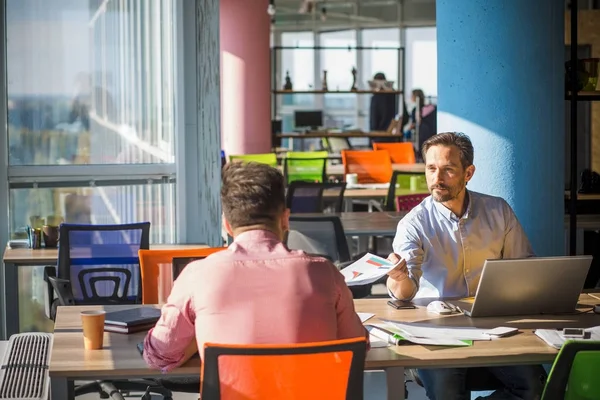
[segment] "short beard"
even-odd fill
[[[464,179],[455,186],[435,185],[430,187],[430,192],[434,201],[441,203],[444,203],[456,199],[460,193],[466,186]],[[446,189],[446,194],[436,194],[433,190],[437,188],[442,189]]]

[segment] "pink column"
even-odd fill
[[[267,12],[268,0],[220,0],[221,86],[221,144],[227,155],[240,154],[264,153],[271,151],[270,80],[270,18]]]

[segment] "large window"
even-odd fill
[[[344,31],[326,32],[320,34],[320,45],[323,47],[331,47],[336,49],[329,49],[321,50],[320,55],[320,80],[318,85],[320,90],[324,72],[327,71],[327,83],[329,91],[348,91],[351,89],[353,80],[352,75],[352,69],[357,67],[357,52],[353,49],[356,45],[357,35],[355,30],[346,30]],[[348,116],[348,114],[335,112],[341,110],[356,110],[356,96],[352,94],[328,94],[324,96],[324,108],[330,120],[328,126],[338,127],[342,128],[344,124],[344,119],[337,116]],[[353,119],[350,125],[354,125],[357,122]]]
[[[175,113],[173,62],[174,14],[172,0],[150,1],[120,0],[104,1],[56,0],[6,0],[8,134],[11,234],[17,236],[34,217],[57,216],[67,222],[74,221],[66,202],[67,193],[87,197],[83,220],[96,223],[121,223],[148,220],[152,223],[151,238],[153,242],[172,242],[176,239],[173,225]],[[119,203],[131,201],[131,207],[122,207]],[[163,210],[158,217],[154,209]]]
[[[407,92],[406,99],[409,105],[411,101],[410,94],[412,89],[420,89],[424,91],[426,97],[426,101],[436,102],[437,96],[437,50],[436,27],[427,27],[425,28],[407,28],[405,32],[406,44],[406,88]]]
[[[151,243],[176,243],[175,216],[175,72],[174,41],[176,25],[174,0],[149,1],[145,0],[6,0],[6,32],[7,134],[1,138],[8,144],[9,224],[11,238],[23,236],[25,226],[41,221],[106,224],[151,221]],[[19,269],[20,330],[44,330],[43,303],[44,286],[41,267]]]

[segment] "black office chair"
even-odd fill
[[[59,232],[58,266],[45,267],[44,276],[47,286],[45,312],[50,319],[55,320],[57,306],[135,304],[141,303],[141,281],[138,250],[149,248],[149,240],[150,222],[115,225],[95,225],[61,224]],[[123,392],[127,393],[133,391],[147,393],[146,398],[152,393],[162,395],[165,400],[172,400],[172,392],[153,380],[117,380],[113,381],[95,381],[77,386],[74,392],[75,396],[91,393],[100,393],[101,398],[123,399]]]
[[[286,207],[290,209],[291,213],[321,213],[326,210],[333,213],[341,212],[346,182],[336,183],[326,183],[298,181],[292,181],[288,187],[286,197]]]

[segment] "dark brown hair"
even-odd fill
[[[267,165],[254,162],[232,162],[223,167],[222,174],[221,201],[225,218],[233,228],[263,224],[269,226],[275,225],[278,216],[285,210],[285,190],[284,177],[280,171]]]
[[[445,132],[434,135],[424,142],[422,146],[422,152],[423,160],[427,160],[425,156],[430,147],[439,145],[444,146],[455,146],[459,149],[461,162],[463,168],[467,168],[468,166],[473,165],[474,155],[474,149],[469,137],[465,134],[460,132]]]

